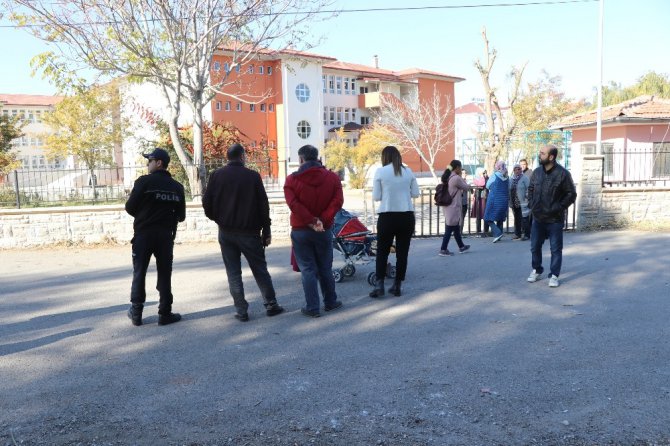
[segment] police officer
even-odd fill
[[[159,292],[158,325],[166,325],[179,321],[182,317],[177,313],[172,313],[173,296],[171,290],[171,279],[174,241],[178,222],[185,221],[185,197],[183,185],[174,180],[166,169],[170,161],[169,153],[157,147],[153,152],[142,155],[147,159],[148,175],[143,175],[136,180],[125,207],[128,214],[134,217],[134,236],[132,240],[133,276],[131,291],[131,306],[127,313],[134,326],[142,325],[142,311],[146,299],[145,278],[151,255],[155,255],[157,271],[157,288]]]

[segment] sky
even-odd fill
[[[309,52],[335,57],[341,61],[372,65],[374,55],[378,55],[380,68],[395,70],[417,67],[467,79],[455,85],[456,106],[484,96],[482,82],[473,62],[485,57],[481,29],[486,27],[490,44],[498,53],[491,79],[491,84],[500,90],[499,98],[504,104],[510,83],[508,75],[512,66],[520,66],[527,62],[523,83],[538,80],[543,70],[562,79],[562,87],[568,96],[574,98],[592,98],[599,80],[598,37],[599,1],[519,6],[495,7],[476,6],[486,4],[546,2],[551,0],[336,0],[331,9],[356,9],[451,6],[453,8],[397,11],[344,12],[333,18],[311,24],[308,31],[315,46]],[[603,81],[605,85],[612,81],[629,86],[649,70],[670,75],[670,59],[667,55],[670,39],[667,23],[670,18],[670,0],[604,0],[604,65]],[[0,66],[0,93],[29,94],[55,94],[55,89],[47,81],[31,76],[30,58],[49,48],[22,28],[2,27],[0,31],[0,46],[3,62]],[[0,25],[9,25],[7,19],[0,19]]]

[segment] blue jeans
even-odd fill
[[[441,250],[444,251],[448,250],[448,246],[452,233],[457,244],[459,248],[463,248],[465,246],[462,240],[461,231],[461,227],[457,225],[453,226],[445,225],[445,231],[442,242],[441,246]]]
[[[328,307],[334,305],[337,299],[335,288],[335,283],[332,273],[333,251],[332,231],[328,229],[323,232],[318,232],[311,230],[292,230],[291,235],[295,257],[300,269],[306,304],[305,310],[312,312],[319,312],[319,297],[318,288],[320,284],[324,305]]]
[[[485,222],[490,226],[493,237],[497,237],[503,234],[503,221],[498,221],[495,222],[490,220]]]
[[[241,255],[245,256],[260,291],[266,307],[276,303],[276,296],[271,277],[268,271],[263,244],[260,236],[219,231],[218,238],[228,279],[229,289],[238,313],[243,314],[247,312],[249,305],[245,298],[241,267]]]
[[[560,273],[562,262],[563,234],[563,222],[551,223],[543,223],[534,218],[532,222],[531,239],[532,268],[541,274],[544,270],[542,266],[542,248],[544,241],[548,236],[550,243],[551,254],[550,269],[551,274],[558,277]]]

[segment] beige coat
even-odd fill
[[[442,209],[446,224],[449,226],[457,226],[461,225],[462,219],[462,194],[469,189],[469,186],[461,176],[452,173],[448,181],[448,193],[453,196],[452,203],[448,206],[442,206]]]

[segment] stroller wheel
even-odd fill
[[[376,273],[374,272],[370,272],[367,277],[367,280],[370,286],[375,286],[377,278],[376,277]]]
[[[386,276],[390,278],[395,278],[396,276],[396,267],[391,265],[390,263],[388,264],[387,265]]]
[[[341,270],[337,269],[333,269],[332,272],[332,274],[334,281],[338,283],[342,281],[343,279],[343,275]]]
[[[346,264],[342,269],[342,274],[346,277],[351,277],[355,275],[356,270],[355,266],[350,264]]]

